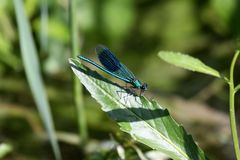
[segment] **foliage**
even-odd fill
[[[12,146],[8,144],[2,143],[0,145],[0,159],[1,159],[7,154],[12,151]]]
[[[60,150],[58,145],[54,127],[49,107],[49,104],[46,95],[44,91],[44,86],[41,75],[39,72],[39,61],[37,57],[37,53],[31,33],[27,18],[24,12],[23,5],[21,0],[15,0],[14,3],[19,29],[19,33],[22,57],[23,58],[24,66],[26,71],[27,77],[32,93],[43,121],[48,133],[56,159],[59,160],[61,159]]]
[[[158,56],[163,59],[163,60],[167,62],[175,65],[179,67],[193,71],[199,72],[211,75],[219,78],[220,76],[219,72],[212,68],[208,66],[203,63],[198,59],[194,58],[190,56],[179,53],[170,52],[164,51],[160,51],[162,52],[159,52]]]
[[[103,111],[108,113],[119,125],[120,129],[128,133],[136,140],[147,145],[153,149],[159,150],[163,152],[173,159],[185,160],[190,159],[196,160],[200,160],[206,159],[206,157],[201,149],[197,147],[193,140],[191,136],[187,134],[183,127],[178,125],[171,117],[166,109],[160,106],[157,102],[148,100],[144,97],[140,97],[132,94],[119,87],[108,82],[95,73],[85,68],[76,60],[70,58],[69,62],[71,66],[73,71],[87,89],[91,94],[93,98],[97,100],[97,102],[101,104]]]
[[[78,24],[76,36],[81,40],[76,45],[81,49],[76,52],[82,54],[89,53],[90,58],[97,57],[90,54],[97,44],[103,44],[111,48],[126,66],[131,69],[138,78],[149,84],[149,89],[146,94],[164,104],[175,118],[179,122],[190,132],[210,159],[217,160],[225,159],[234,160],[234,149],[231,143],[226,106],[228,105],[228,97],[223,79],[213,80],[221,74],[221,79],[228,72],[231,53],[238,47],[239,43],[236,39],[240,32],[240,14],[238,10],[239,2],[235,0],[223,1],[219,0],[207,1],[177,0],[167,1],[127,0],[76,0],[75,11],[76,20]],[[37,62],[32,58],[30,69],[39,68],[34,74],[44,79],[43,89],[36,89],[37,96],[46,92],[46,98],[50,104],[58,140],[62,142],[60,144],[63,159],[91,159],[94,154],[98,159],[119,158],[116,148],[104,149],[105,141],[112,141],[110,134],[114,136],[120,132],[118,128],[100,108],[96,102],[84,90],[82,95],[84,100],[85,115],[89,133],[89,138],[85,147],[80,143],[83,137],[79,137],[77,123],[80,118],[76,110],[72,90],[72,73],[68,65],[68,59],[71,55],[71,35],[69,1],[60,0],[56,1],[40,0],[24,0],[23,3],[30,30],[36,49]],[[0,141],[6,144],[11,144],[12,148],[10,154],[4,155],[6,159],[53,159],[53,153],[44,130],[44,125],[40,119],[32,88],[41,86],[30,84],[27,73],[26,64],[21,54],[20,44],[26,43],[27,35],[19,36],[20,30],[18,24],[13,1],[1,0],[0,7],[0,129]],[[166,63],[161,63],[155,54],[160,50],[178,51],[184,53],[191,53],[191,56],[197,57],[214,69],[208,73],[214,77],[188,72],[180,68],[172,68]],[[149,148],[139,144],[135,145],[136,150],[132,147],[126,147],[129,141],[118,141],[119,145],[123,146],[128,160],[140,159],[140,153],[147,157]],[[238,100],[240,85],[234,85],[235,99]],[[177,99],[186,102],[190,101],[192,105],[181,104]],[[203,106],[207,113],[198,112]],[[31,50],[31,43],[27,43],[27,49]],[[239,76],[235,76],[234,81],[239,82]],[[58,132],[64,132],[68,136],[63,136]],[[25,55],[30,59],[33,53]],[[217,113],[208,117],[211,112]],[[204,73],[209,68],[203,68]],[[225,82],[231,79],[224,79]],[[75,99],[80,100],[76,95]],[[236,102],[236,109],[239,102]],[[238,61],[235,66],[239,66]],[[234,73],[238,75],[238,70]],[[178,106],[183,106],[180,110]]]
[[[161,51],[158,55],[161,58],[165,61],[172,64],[186,69],[203,73],[211,75],[220,78],[220,76],[219,72],[206,65],[199,60],[190,56],[179,53]],[[240,51],[236,51],[235,55],[234,55],[229,71],[230,69],[230,76],[229,78],[223,77],[223,78],[229,86],[229,112],[230,122],[233,140],[234,145],[235,153],[237,160],[240,160],[240,153],[239,142],[238,138],[236,121],[235,112],[235,94],[239,89],[239,84],[235,86],[234,81],[234,70],[237,59],[240,53]]]

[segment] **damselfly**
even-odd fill
[[[77,57],[84,61],[85,61],[97,67],[98,68],[114,77],[115,77],[127,83],[130,83],[133,87],[134,88],[140,89],[140,95],[145,91],[147,90],[147,84],[142,82],[136,78],[132,72],[120,62],[114,54],[106,47],[102,45],[98,45],[96,48],[96,52],[99,60],[103,66],[102,66],[91,60],[83,56],[79,56]]]

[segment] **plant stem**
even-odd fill
[[[230,122],[232,135],[234,147],[234,149],[237,160],[240,160],[239,144],[236,124],[235,109],[235,95],[234,80],[234,69],[236,62],[237,59],[239,55],[239,51],[238,50],[235,54],[231,64],[230,73],[230,74],[229,93],[229,102],[230,106],[229,110],[230,118]]]
[[[82,142],[86,142],[88,135],[86,121],[84,104],[82,90],[82,86],[77,78],[78,77],[74,77],[74,99],[77,111],[78,117],[79,136],[81,137],[82,141]],[[76,0],[69,0],[70,19],[71,33],[71,43],[72,53],[72,57],[77,57],[78,53],[79,53],[78,44],[78,39],[77,24],[75,16],[76,14],[75,7],[76,9]]]
[[[48,42],[48,36],[47,38],[48,30],[48,0],[41,0],[41,22],[40,26],[41,24],[40,39],[40,46],[41,52],[46,52],[47,54]]]

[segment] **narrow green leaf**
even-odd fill
[[[163,152],[173,159],[180,160],[203,160],[207,159],[204,153],[194,142],[191,136],[187,134],[183,127],[180,126],[172,119],[167,110],[162,108],[158,103],[154,101],[150,101],[143,97],[136,96],[130,92],[123,89],[123,88],[112,82],[103,78],[95,72],[92,71],[86,68],[82,65],[75,59],[69,59],[69,62],[74,73],[79,78],[81,82],[91,94],[93,98],[97,100],[97,102],[101,104],[103,111],[108,113],[119,125],[122,130],[128,133],[136,140],[152,148]]]
[[[17,21],[18,26],[19,30],[19,34],[21,50],[21,54],[23,59],[23,62],[27,78],[31,90],[36,104],[40,113],[40,115],[47,130],[48,135],[51,142],[54,153],[57,160],[61,160],[60,150],[58,145],[56,136],[54,130],[54,126],[51,115],[49,105],[46,94],[45,93],[44,86],[40,72],[39,63],[38,56],[37,58],[37,53],[33,38],[31,34],[30,27],[29,23],[25,14],[24,11],[22,0],[14,0],[14,4]]]
[[[196,58],[192,57],[191,56],[176,52],[164,51],[160,51],[158,54],[159,57],[165,61],[176,66],[181,67],[185,69],[202,73],[214,76],[219,78],[221,77],[220,73],[216,70],[204,64],[203,62]]]

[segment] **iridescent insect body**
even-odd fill
[[[96,48],[96,52],[99,60],[103,66],[102,66],[91,60],[83,56],[79,56],[77,57],[84,61],[85,61],[97,67],[98,68],[114,77],[115,77],[127,83],[130,83],[133,87],[134,88],[140,89],[140,95],[145,91],[147,90],[147,84],[142,82],[136,78],[132,72],[120,62],[114,54],[106,47],[102,45],[98,45]]]

